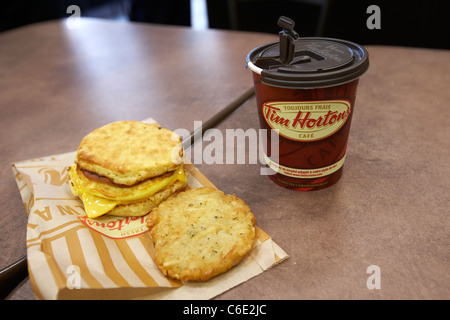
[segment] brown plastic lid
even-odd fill
[[[246,63],[252,70],[261,74],[261,81],[266,84],[280,87],[295,88],[318,88],[339,85],[356,79],[366,72],[369,66],[368,52],[361,46],[349,41],[329,38],[309,37],[300,37],[293,29],[294,23],[291,19],[281,16],[277,24],[284,29],[279,33],[280,41],[263,45],[254,49],[247,55]]]

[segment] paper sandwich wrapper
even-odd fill
[[[27,256],[29,276],[33,292],[38,299],[210,299],[260,274],[289,257],[261,228],[256,227],[257,240],[252,250],[238,265],[226,272],[207,281],[197,282],[182,282],[163,275],[154,263],[153,246],[152,240],[145,223],[146,217],[123,217],[105,216],[94,219],[86,218],[81,199],[72,195],[68,182],[67,169],[74,162],[75,152],[70,152],[37,159],[14,163],[13,170],[28,218],[27,229]],[[215,187],[200,171],[187,161],[184,166],[188,172],[188,188],[195,188],[203,186]]]

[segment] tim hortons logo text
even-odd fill
[[[144,233],[148,231],[145,221],[145,216],[141,217],[122,217],[105,215],[94,219],[91,219],[85,216],[77,217],[81,222],[88,227],[108,237],[113,238],[125,238],[137,235]]]
[[[351,112],[351,106],[349,101],[343,100],[329,100],[325,101],[305,101],[307,102],[291,101],[267,102],[263,104],[263,115],[268,125],[273,129],[278,129],[281,136],[293,140],[307,142],[320,140],[332,135],[344,125]]]

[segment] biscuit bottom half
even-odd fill
[[[148,198],[141,201],[129,204],[120,204],[116,206],[110,211],[106,214],[117,216],[142,216],[147,214],[156,207],[171,196],[179,191],[184,190],[186,186],[186,182],[177,180],[176,182],[156,193]]]

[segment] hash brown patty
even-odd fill
[[[212,188],[202,187],[181,192],[162,203],[149,214],[147,222],[155,247],[155,263],[163,274],[183,281],[206,280],[228,270],[240,262],[252,248],[256,239],[255,228],[255,219],[248,205],[242,200],[233,195],[226,195],[221,191]]]

